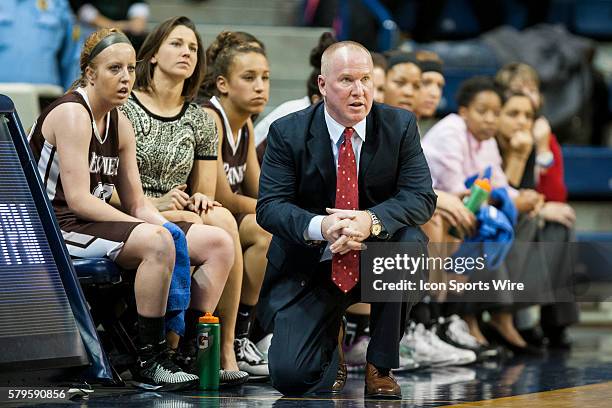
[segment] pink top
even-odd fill
[[[487,166],[492,166],[492,176],[491,183],[493,188],[504,187],[510,187],[502,168],[502,160],[495,139],[480,141],[474,138],[467,128],[465,121],[458,114],[449,114],[432,127],[423,138],[422,145],[432,176],[434,188],[445,192],[456,193],[467,190],[464,183],[467,178],[476,174],[481,174]],[[513,196],[517,193],[513,188],[509,188],[509,195]]]

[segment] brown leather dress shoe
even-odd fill
[[[338,367],[338,372],[337,370],[336,378],[332,386],[332,392],[337,393],[342,391],[346,383],[347,377],[347,367],[345,363],[340,363]]]
[[[381,374],[373,364],[367,363],[365,371],[366,371],[365,380],[365,398],[372,398],[397,399],[402,399],[400,386],[390,372],[386,375]]]

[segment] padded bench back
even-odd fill
[[[565,180],[570,197],[574,199],[608,199],[612,201],[612,149],[603,147],[575,146],[564,146],[563,150],[565,173]]]

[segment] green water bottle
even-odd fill
[[[463,200],[463,202],[466,208],[476,215],[482,206],[488,199],[492,188],[490,182],[486,179],[476,179],[470,190],[470,195]],[[452,236],[459,239],[465,239],[456,227],[451,227],[448,232]]]
[[[491,185],[487,179],[477,179],[473,184],[470,190],[470,195],[465,199],[464,204],[472,213],[477,214],[479,210],[483,203],[487,201],[491,191]]]
[[[218,390],[219,386],[220,364],[220,329],[219,318],[214,316],[210,312],[206,312],[205,315],[200,317],[197,327],[197,345],[198,347],[196,363],[200,380],[199,389],[204,390]]]

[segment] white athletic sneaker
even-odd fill
[[[412,358],[422,367],[431,366],[438,367],[452,365],[459,359],[452,354],[442,353],[431,344],[426,333],[427,331],[422,323],[416,324],[412,322],[400,342],[400,358]]]
[[[234,346],[238,368],[252,376],[260,377],[262,376],[267,377],[269,374],[268,364],[263,355],[249,338],[239,338],[234,340]]]
[[[273,334],[271,333],[269,334],[268,334],[259,341],[257,342],[256,346],[260,352],[262,354],[265,361],[268,361],[268,352]]]
[[[457,315],[453,315],[446,319],[446,327],[445,334],[451,340],[461,347],[472,350],[479,349],[481,345],[480,344],[475,337],[470,334],[467,322],[462,319]],[[442,327],[444,327],[443,323]]]
[[[491,358],[497,358],[502,356],[503,352],[501,348],[497,346],[480,344],[475,337],[470,334],[467,322],[462,319],[457,315],[453,315],[448,318],[439,318],[438,335],[443,341],[456,347],[473,351],[477,356],[477,361],[482,361]]]
[[[436,349],[438,354],[452,356],[456,359],[453,365],[464,365],[473,363],[477,360],[477,356],[473,351],[459,348],[451,345],[441,340],[435,332],[436,328],[435,325],[432,329],[426,330],[425,335],[427,339],[434,349]]]

